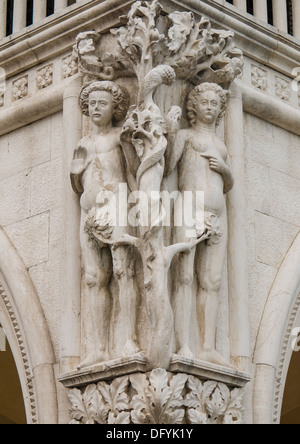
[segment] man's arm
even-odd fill
[[[84,191],[82,183],[82,176],[87,166],[87,149],[79,143],[77,148],[74,152],[73,159],[71,165],[71,170],[70,175],[72,187],[76,194],[81,195]]]

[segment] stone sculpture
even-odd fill
[[[105,201],[106,196],[118,198],[119,182],[126,183],[122,154],[120,144],[120,136],[121,128],[114,126],[114,122],[122,120],[126,114],[129,102],[127,93],[112,81],[93,82],[90,86],[84,88],[81,94],[81,106],[83,114],[89,115],[92,123],[91,134],[80,141],[75,153],[71,168],[71,179],[74,191],[81,196],[80,202],[82,212],[80,236],[85,282],[88,289],[87,296],[85,303],[89,308],[89,320],[86,324],[86,336],[87,356],[81,366],[86,366],[109,359],[108,346],[108,338],[110,315],[111,297],[108,285],[113,273],[119,285],[119,294],[121,309],[126,325],[125,330],[126,342],[124,354],[133,354],[138,351],[135,336],[135,316],[136,296],[133,280],[133,264],[129,249],[122,246],[110,250],[106,247],[113,239],[118,239],[122,234],[122,228],[112,223],[113,211],[118,201],[113,200]],[[94,226],[96,232],[100,232],[104,242],[99,242],[93,235]]]
[[[74,154],[71,170],[71,178],[74,191],[79,194],[82,216],[80,232],[84,275],[82,293],[83,361],[77,371],[61,377],[61,381],[70,388],[71,414],[74,423],[137,423],[148,422],[179,423],[242,422],[242,388],[249,380],[247,375],[236,370],[217,347],[217,335],[221,287],[223,283],[228,234],[227,226],[226,195],[234,185],[227,148],[215,130],[225,112],[227,92],[233,80],[243,71],[243,53],[233,45],[233,32],[213,29],[208,19],[196,20],[191,12],[174,12],[168,16],[162,15],[158,0],[134,2],[127,17],[121,19],[124,26],[111,31],[110,35],[101,35],[93,31],[79,34],[73,56],[77,57],[84,84],[81,96],[82,112],[91,119],[90,132],[80,142]],[[191,205],[192,225],[179,224],[170,216],[171,224],[166,228],[162,194],[169,190],[178,195],[204,193],[204,200]],[[159,393],[165,394],[160,416],[152,417],[153,404]],[[115,217],[115,207],[129,212],[122,225]],[[126,203],[121,203],[120,186],[125,193]],[[139,399],[147,407],[141,409]]]
[[[171,149],[168,168],[171,172],[178,163],[179,181],[179,192],[190,191],[194,193],[200,190],[204,192],[204,208],[194,208],[194,212],[203,215],[205,229],[210,233],[208,240],[189,254],[182,254],[179,261],[177,289],[175,296],[176,300],[176,328],[179,345],[178,354],[192,359],[194,357],[189,346],[189,326],[191,321],[192,303],[192,288],[195,267],[199,285],[197,297],[198,318],[202,326],[203,350],[202,359],[220,364],[226,364],[216,350],[216,334],[220,292],[222,278],[227,250],[227,222],[225,194],[233,188],[233,179],[229,163],[229,156],[225,145],[216,135],[216,125],[224,113],[226,104],[226,93],[221,87],[213,83],[203,83],[190,93],[187,105],[188,115],[191,128],[179,131],[174,145]],[[186,234],[188,227],[182,226],[177,228],[177,240],[182,242],[186,240]]]

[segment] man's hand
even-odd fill
[[[85,165],[87,154],[87,150],[83,147],[80,146],[75,150],[73,160],[71,166],[71,173],[74,175],[81,174],[85,167]]]

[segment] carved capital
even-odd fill
[[[240,388],[233,388],[223,383],[208,380],[203,381],[196,377],[183,373],[174,374],[162,369],[156,369],[149,373],[138,373],[123,377],[117,378],[108,383],[102,381],[97,384],[91,384],[82,390],[76,388],[69,391],[69,397],[71,404],[71,424],[243,424],[243,400],[244,390]]]

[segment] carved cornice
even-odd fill
[[[103,32],[117,26],[120,22],[120,16],[126,14],[134,1],[130,0],[120,2],[119,0],[94,0],[64,14],[53,16],[38,26],[26,29],[26,40],[23,33],[4,39],[0,47],[0,66],[4,68],[8,78],[71,50],[76,35],[80,32],[92,29]],[[196,15],[203,14],[211,19],[212,23],[224,29],[233,29],[236,35],[235,42],[243,51],[245,55],[254,56],[256,60],[274,68],[285,74],[290,75],[292,69],[300,64],[299,41],[293,37],[279,31],[275,28],[265,24],[250,15],[231,7],[230,4],[223,5],[211,0],[160,0],[165,11],[170,12],[177,10],[192,10]]]
[[[94,29],[104,32],[117,25],[119,21],[119,17],[127,13],[133,0],[125,0],[121,2],[118,0],[94,0],[62,15],[53,16],[36,27],[31,27],[26,29],[26,39],[23,32],[7,38],[3,40],[0,49],[0,67],[5,69],[7,78],[11,77],[27,70],[32,67],[70,51],[73,45],[77,34],[85,30]]]

